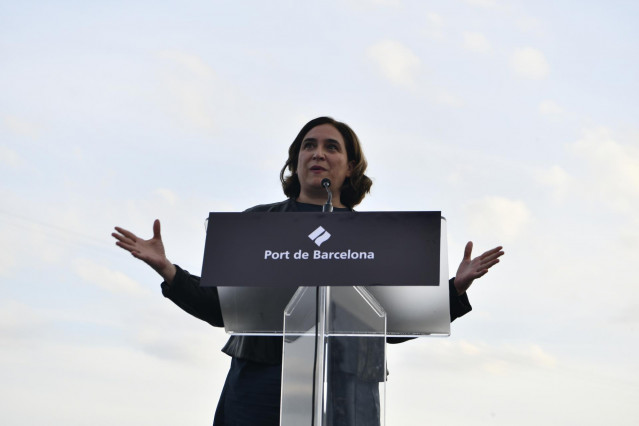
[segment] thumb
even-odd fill
[[[464,252],[464,260],[468,260],[469,261],[471,260],[471,256],[473,245],[472,241],[470,241],[466,244]]]
[[[161,241],[161,234],[160,232],[161,228],[159,219],[156,219],[153,224],[153,238],[156,239],[160,239]]]

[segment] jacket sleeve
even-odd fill
[[[164,282],[161,284],[162,294],[169,299],[186,312],[216,327],[222,327],[224,326],[219,299],[218,292],[216,287],[200,287],[200,277],[196,276],[190,274],[176,265],[176,274],[171,284]]]
[[[472,310],[472,306],[470,305],[467,293],[461,294],[463,295],[458,295],[457,291],[454,285],[455,278],[451,278],[449,281],[449,289],[450,311],[450,318],[451,322],[460,317],[464,315]]]

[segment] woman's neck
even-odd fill
[[[319,205],[324,205],[328,199],[326,191],[322,187],[322,191],[314,192],[310,194],[306,192],[300,192],[300,194],[297,198],[296,201],[303,203]],[[338,193],[333,192],[333,206],[339,208],[345,208],[345,206],[341,203],[340,198]]]

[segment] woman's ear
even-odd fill
[[[355,162],[354,160],[348,162],[348,169],[346,175],[346,177],[350,177],[351,176],[355,166]]]

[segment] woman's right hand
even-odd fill
[[[161,236],[160,229],[160,221],[156,219],[153,225],[153,237],[148,240],[141,239],[131,232],[125,229],[119,227],[115,227],[116,232],[111,235],[117,240],[116,245],[128,251],[135,257],[145,262],[161,275],[167,283],[171,283],[176,273],[176,267],[167,259]]]

